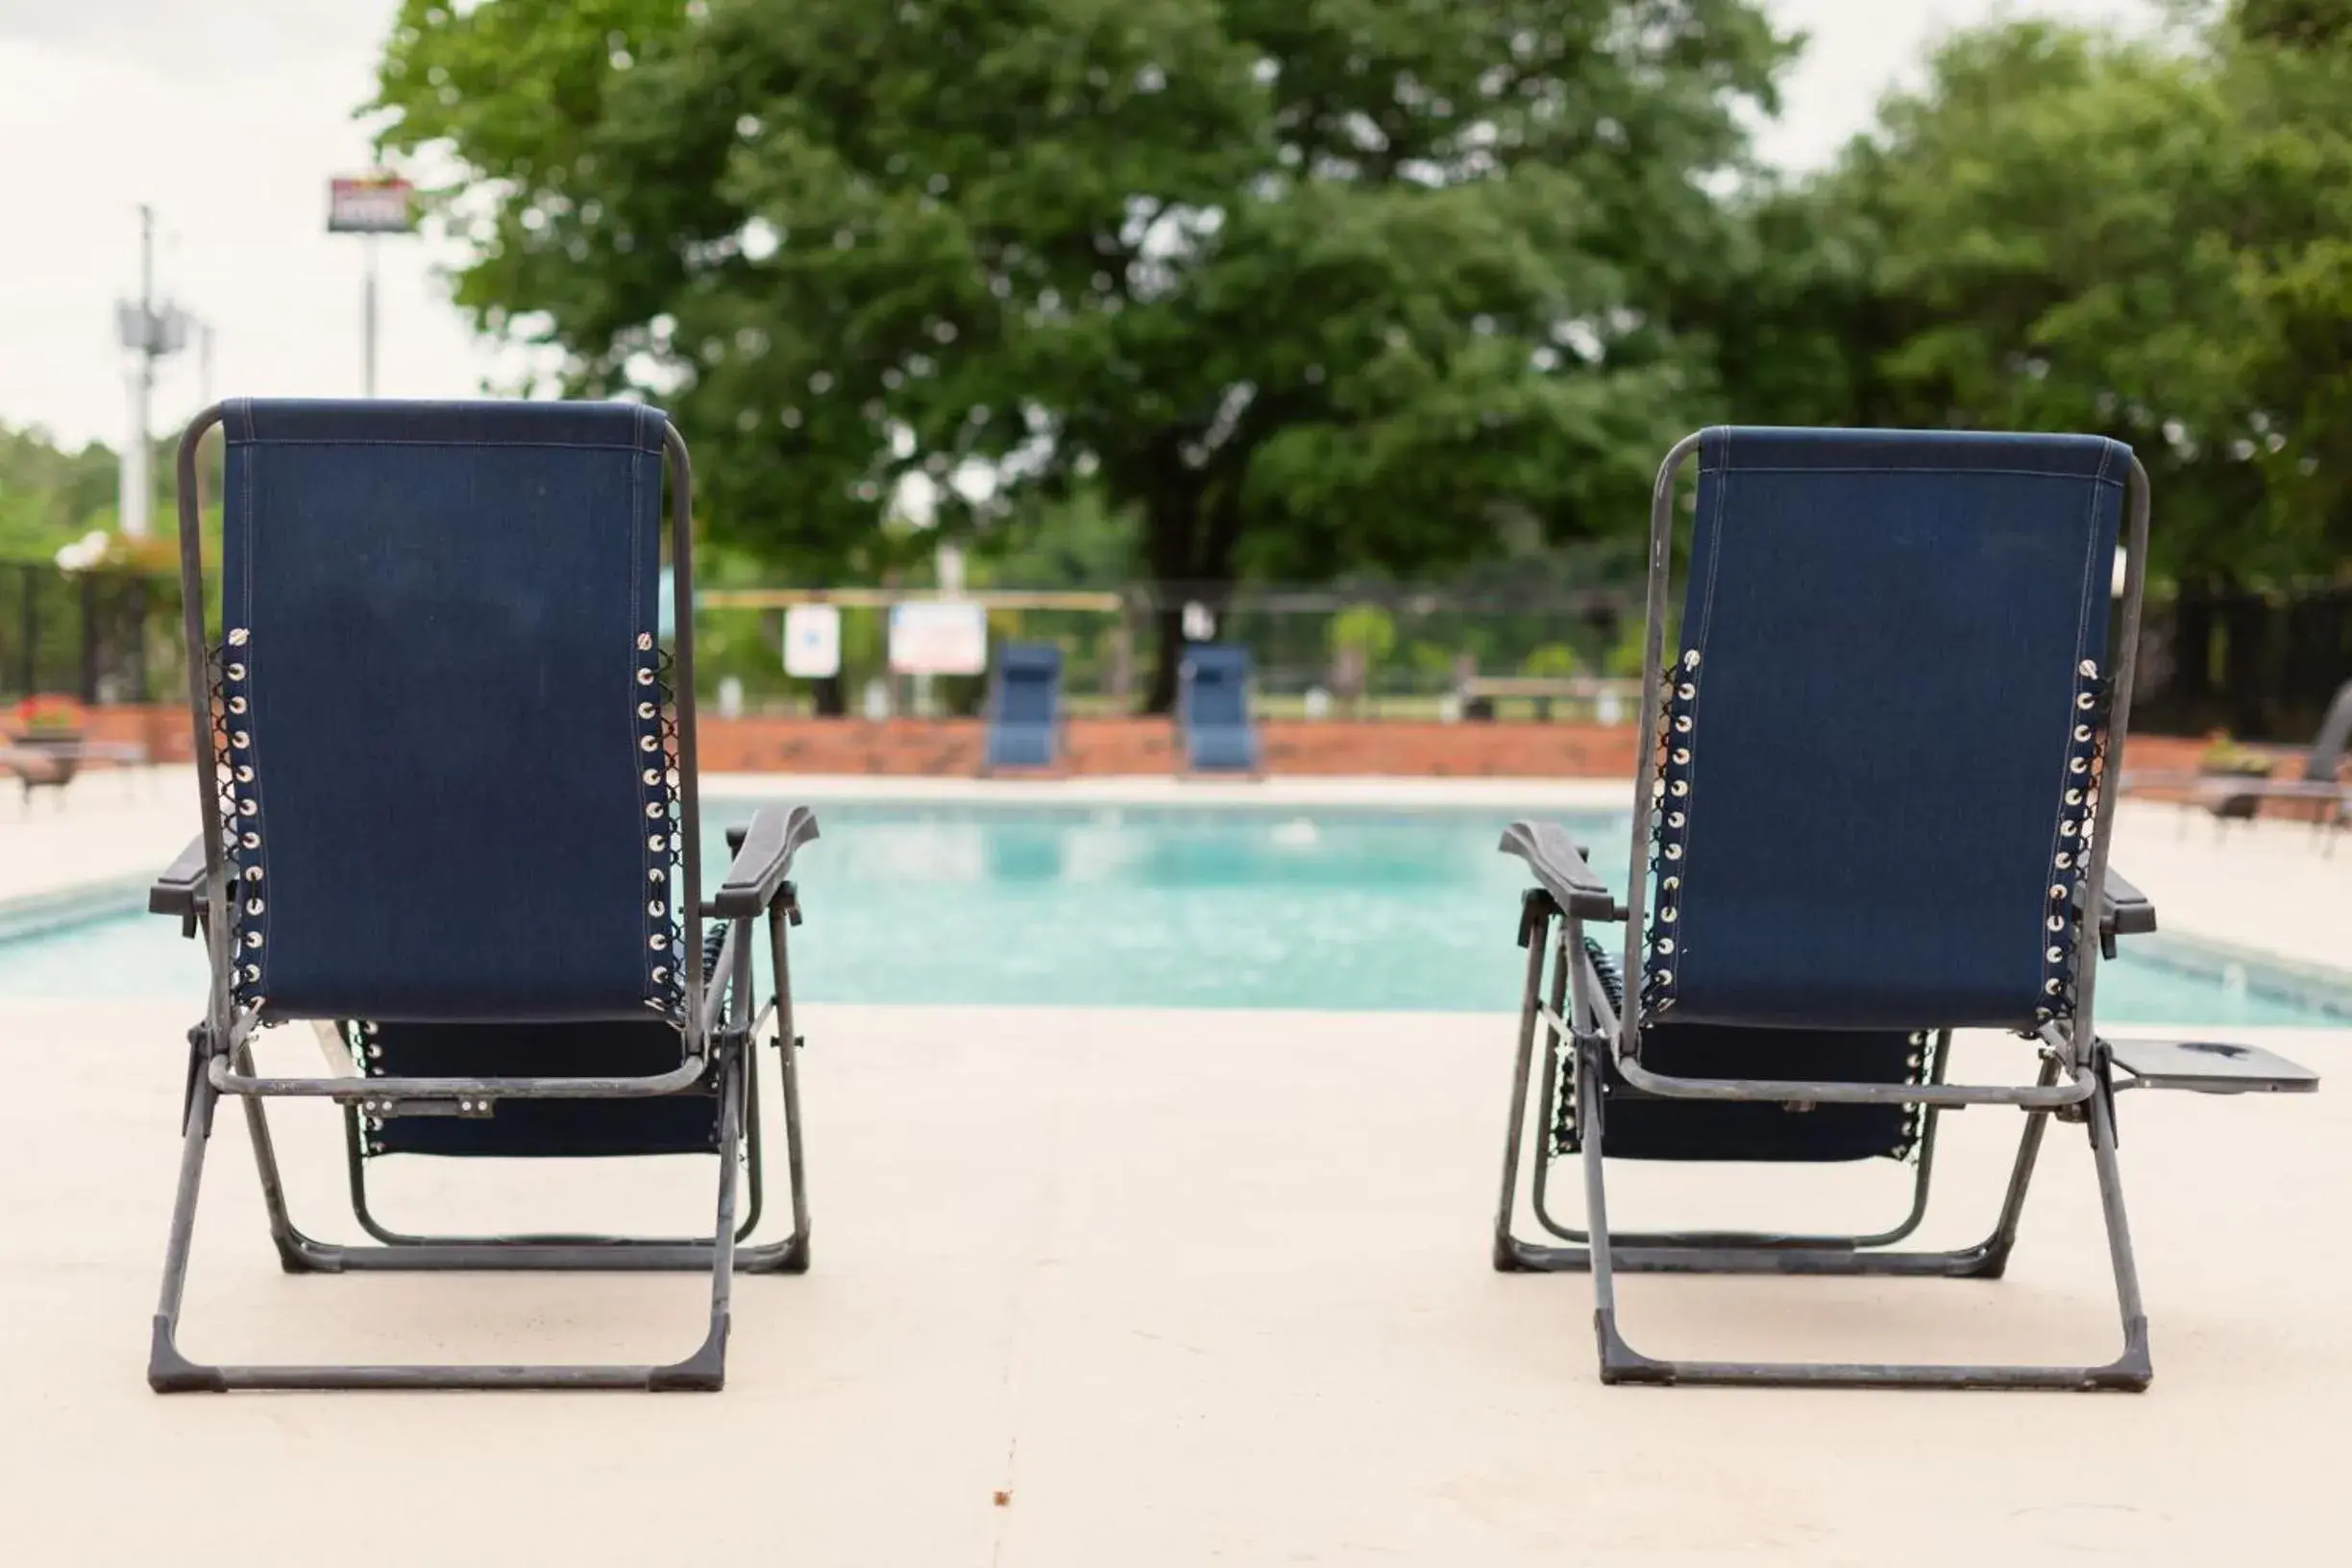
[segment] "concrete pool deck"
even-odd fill
[[[1505,1017],[812,1007],[805,1075],[816,1237],[810,1275],[738,1282],[729,1388],[720,1395],[151,1395],[141,1377],[175,1160],[182,1006],[0,1003],[0,1051],[11,1067],[58,1073],[56,1089],[0,1099],[0,1294],[10,1330],[0,1379],[0,1518],[15,1562],[680,1562],[704,1550],[822,1565],[1952,1563],[2110,1557],[2144,1564],[2340,1562],[2343,1436],[2352,1416],[2352,1102],[2341,1092],[2245,1103],[2127,1095],[2121,1151],[2153,1324],[2156,1385],[2142,1397],[1605,1388],[1595,1381],[1587,1279],[1493,1274],[1485,1257],[1512,1027]],[[275,1264],[236,1116],[214,1139],[184,1342],[210,1356],[663,1358],[699,1334],[702,1286],[692,1278],[283,1276]],[[1759,1354],[2100,1356],[2116,1335],[2086,1146],[2068,1129],[2053,1137],[2004,1282],[1629,1278],[1620,1283],[1628,1334],[1647,1349]],[[387,1171],[386,1212],[422,1222],[697,1224],[708,1211],[707,1163],[682,1168]],[[1930,1241],[1970,1240],[1991,1215],[2015,1116],[1978,1110],[1948,1122]],[[1615,1196],[1627,1218],[1748,1217],[1755,1190],[1689,1167],[1630,1169]],[[337,1238],[341,1169],[331,1113],[274,1113],[301,1220]],[[1881,1164],[1831,1173],[1881,1212],[1898,1204],[1901,1172]],[[2328,1066],[2348,1037],[2271,1034],[2266,1041]],[[2013,1042],[1970,1041],[1963,1068],[2016,1068]],[[1854,1214],[1807,1186],[1783,1220]],[[289,1029],[266,1038],[285,1065],[314,1052]]]
[[[1513,1034],[1507,1016],[809,1006],[804,1085],[816,1239],[809,1276],[738,1282],[728,1391],[716,1396],[326,1394],[154,1397],[141,1377],[176,1163],[184,1031],[202,1004],[109,1001],[0,1001],[0,1064],[54,1082],[0,1099],[1,1538],[12,1562],[675,1563],[709,1550],[820,1565],[1639,1564],[2341,1561],[2340,1481],[2352,1408],[2352,1084],[2337,1072],[2352,1031],[2239,1031],[2331,1076],[2320,1094],[2237,1103],[2144,1092],[2122,1098],[2121,1161],[2152,1326],[2156,1385],[2142,1397],[1605,1388],[1595,1379],[1587,1279],[1493,1274],[1486,1254]],[[185,1348],[216,1358],[668,1359],[699,1334],[704,1285],[691,1278],[284,1276],[275,1264],[237,1116],[214,1139],[187,1304]],[[2103,1358],[2116,1333],[2088,1153],[2078,1131],[2051,1137],[2008,1278],[1999,1282],[1625,1278],[1624,1328],[1637,1347],[1677,1354]],[[2121,813],[2117,864],[2157,898],[2167,927],[2313,963],[2342,963],[2352,932],[2352,853],[2324,856],[2301,827],[2232,830],[2136,803]],[[428,1226],[706,1225],[708,1163],[484,1169],[393,1161],[382,1178],[386,1213]],[[184,771],[134,784],[101,774],[20,819],[0,801],[0,898],[154,871],[190,834],[193,787]],[[1327,781],[1206,786],[1144,780],[1056,785],[710,778],[710,795],[858,798],[1622,806],[1625,787]],[[1902,1171],[1881,1163],[1815,1173],[1632,1167],[1611,1190],[1617,1222],[1830,1221],[1899,1208]],[[1972,1241],[1989,1223],[2018,1118],[1984,1108],[1947,1120],[1926,1244]],[[351,1238],[333,1115],[274,1109],[299,1219],[331,1239]],[[2028,1071],[2017,1041],[1966,1039],[1957,1072]],[[267,1034],[264,1066],[315,1066],[306,1032]]]

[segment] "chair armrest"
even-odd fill
[[[787,883],[793,859],[801,845],[820,837],[817,820],[806,807],[764,807],[755,812],[747,828],[729,831],[726,839],[734,855],[723,885],[705,906],[705,913],[721,919],[750,919],[768,911]]]
[[[1626,912],[1590,868],[1580,847],[1558,824],[1517,821],[1507,827],[1498,848],[1526,861],[1538,883],[1563,911],[1574,918],[1609,921],[1624,919]]]
[[[2116,955],[2116,939],[2119,936],[2151,934],[2159,929],[2154,902],[2110,866],[2107,871],[2104,892],[2100,903],[2098,928],[2103,957],[2113,959]]]
[[[204,909],[205,900],[205,882],[208,869],[205,839],[200,832],[150,887],[148,901],[149,914],[173,915],[189,921]]]

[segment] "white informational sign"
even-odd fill
[[[902,674],[974,675],[985,673],[987,666],[987,624],[984,609],[979,604],[940,601],[907,601],[892,605],[889,624],[889,657],[892,670]]]
[[[831,604],[794,604],[786,608],[783,635],[783,661],[786,674],[796,678],[816,679],[829,678],[840,674],[841,655],[840,610]]]
[[[331,180],[328,228],[330,233],[405,233],[414,230],[413,186],[408,181],[381,173]]]

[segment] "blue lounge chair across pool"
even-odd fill
[[[200,414],[180,446],[181,561],[204,833],[156,885],[149,902],[207,940],[210,1004],[191,1034],[183,1159],[149,1375],[159,1391],[256,1387],[719,1387],[735,1271],[800,1272],[809,1261],[785,932],[797,916],[791,863],[817,827],[806,810],[765,809],[753,819],[715,896],[704,898],[696,767],[689,465],[685,446],[658,410],[626,404],[236,402]],[[204,1366],[182,1356],[176,1333],[207,1141],[222,1096],[242,1100],[274,1241],[287,1270],[684,1269],[711,1275],[712,1303],[698,1350],[671,1365]],[[367,1172],[380,1159],[415,1157],[621,1157],[658,1154],[716,1157],[716,1224],[703,1237],[415,1236],[391,1230],[369,1211]],[[290,1220],[264,1111],[268,1099],[329,1098],[343,1107],[355,1219],[380,1245],[314,1241]],[[753,1245],[762,1196],[755,1037],[774,1024],[793,1224],[782,1237]],[[194,456],[214,424],[228,442],[218,633],[208,629]],[[256,1037],[282,1022],[315,1027],[338,1071],[293,1078],[257,1070]],[[667,643],[657,614],[666,472],[678,612]],[[772,1003],[752,996],[752,943],[765,938],[777,980]],[[748,1206],[737,1210],[737,1152],[748,1142]]]
[[[2155,929],[2153,907],[2107,866],[2111,763],[2127,726],[2145,557],[2147,480],[2126,447],[2093,437],[1740,429],[1708,430],[1678,445],[1661,471],[1654,501],[1645,688],[1651,747],[1640,760],[1628,904],[1619,905],[1560,829],[1521,822],[1503,841],[1532,873],[1518,930],[1529,954],[1494,1254],[1497,1268],[1590,1270],[1604,1381],[2082,1388],[2144,1387],[2151,1360],[2116,1161],[2116,1094],[2136,1087],[2235,1092],[2315,1088],[2313,1074],[2251,1046],[2102,1039],[2093,1017],[2097,961],[2120,935]],[[2101,1194],[2122,1340],[2113,1360],[2091,1366],[1680,1361],[1638,1353],[1618,1329],[1613,1271],[1997,1277],[2006,1266],[2042,1139],[2053,1119],[2087,1130]],[[1916,1164],[1909,1212],[1862,1237],[1726,1232],[1611,1235],[1605,1200],[1607,1161],[1849,1162],[1883,1158]],[[1899,1250],[1925,1213],[1938,1111],[1971,1105],[2017,1107],[2025,1118],[2006,1194],[1987,1239],[1952,1252]],[[2004,1030],[2020,1038],[2018,1073],[1995,1085],[1947,1082],[1954,1029]],[[1665,641],[1678,475],[1692,453],[1700,457],[1694,529],[1677,643]],[[1547,1175],[1555,1154],[1581,1160],[1584,1213],[1556,1217]],[[1622,968],[1585,935],[1587,922],[1625,921]],[[2110,625],[2111,577],[2122,529],[2129,568],[2119,623]],[[1518,1234],[1523,1195],[1547,1239]]]
[[[983,771],[1053,768],[1060,762],[1062,656],[1059,648],[1048,644],[1012,644],[999,650],[991,689],[988,726]]]
[[[1177,709],[1177,725],[1182,771],[1198,773],[1256,773],[1262,771],[1262,748],[1249,705],[1251,659],[1247,649],[1234,645],[1195,644],[1186,647],[1181,663]]]

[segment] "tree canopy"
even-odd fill
[[[1718,262],[1727,217],[1707,184],[1744,159],[1743,106],[1766,105],[1784,48],[1751,0],[808,0],[784,7],[745,0],[407,0],[384,56],[379,102],[389,150],[452,168],[447,209],[474,244],[456,296],[487,328],[546,348],[565,389],[660,398],[695,440],[716,531],[807,572],[878,569],[894,546],[873,525],[910,474],[927,480],[941,529],[971,530],[1012,491],[1057,494],[1083,480],[1141,520],[1140,558],[1171,602],[1191,584],[1210,597],[1244,568],[1314,575],[1363,562],[1417,571],[1475,557],[1517,520],[1560,539],[1616,526],[1645,490],[1654,455],[1710,404],[1711,368],[1670,322],[1671,302]]]
[[[664,401],[695,441],[715,536],[776,571],[872,577],[947,535],[1043,559],[1013,519],[1068,516],[1085,548],[1043,550],[1056,563],[1129,561],[1162,586],[1164,649],[1184,597],[1216,599],[1233,579],[1436,573],[1586,537],[1638,535],[1652,465],[1672,438],[1707,420],[2101,430],[2131,442],[2156,477],[2158,577],[2229,586],[2340,573],[2352,546],[2352,20],[2334,0],[2173,0],[2171,27],[2135,36],[2017,19],[1953,35],[1830,167],[1795,179],[1754,168],[1747,134],[1792,48],[1746,0],[405,0],[382,59],[375,112],[386,151],[438,183],[443,214],[469,246],[455,293],[487,330],[535,347],[555,387]],[[922,512],[936,532],[880,526],[892,510]]]
[[[1921,89],[1897,96],[1831,170],[1754,203],[1740,290],[1755,308],[1744,316],[1725,306],[1720,361],[1731,402],[1761,422],[2097,430],[2130,441],[2153,474],[2159,516],[2151,546],[2161,576],[2253,584],[2337,571],[2352,550],[2352,30],[2311,20],[2343,11],[2283,0],[2247,0],[2186,34],[2130,38],[2043,23],[2016,22],[1952,37],[1935,53]]]

